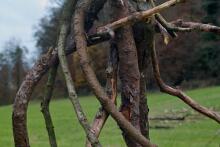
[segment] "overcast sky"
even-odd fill
[[[29,49],[31,54],[36,50],[34,46],[35,46],[35,42],[33,36],[35,29],[35,28],[39,22],[40,18],[47,14],[46,13],[49,6],[49,0],[2,0],[0,6],[0,51],[2,50],[6,42],[11,38],[17,38],[20,42],[21,40],[21,44],[25,46]]]

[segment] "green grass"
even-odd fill
[[[196,117],[197,119],[187,120],[187,121],[176,123],[174,129],[151,129],[150,133],[151,141],[157,144],[161,147],[220,147],[220,125],[215,122],[200,115]],[[56,100],[51,103],[51,111],[53,118],[58,144],[61,147],[84,147],[85,137],[82,129],[77,120],[71,104],[68,99],[63,100]],[[35,101],[30,104],[28,114],[28,124],[31,147],[49,147],[47,134],[42,115],[40,111],[40,103]],[[175,111],[175,115],[179,111],[186,109],[191,111],[192,110],[177,98],[158,93],[151,93],[147,96],[149,97],[150,115],[153,116],[163,115],[167,112],[171,112]],[[220,87],[212,87],[208,88],[189,91],[187,93],[200,103],[208,107],[213,108],[219,111],[220,109]],[[11,123],[11,113],[12,109],[10,105],[4,107],[0,107],[0,147],[13,147],[13,141]],[[109,119],[100,137],[100,140],[104,147],[123,147],[125,146],[119,130],[115,122],[111,119]],[[80,100],[83,107],[90,121],[90,123],[99,105],[94,97],[82,97]],[[170,125],[170,122],[163,122],[163,125]],[[156,122],[151,122],[152,126]]]

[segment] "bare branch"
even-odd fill
[[[166,2],[151,9],[144,11],[140,12],[136,12],[131,15],[120,19],[110,24],[108,24],[102,27],[98,28],[98,32],[105,32],[106,30],[106,28],[110,28],[110,29],[114,30],[125,25],[133,24],[137,22],[145,19],[151,16],[176,4],[179,3],[183,2],[185,0],[170,0]]]
[[[172,27],[171,29],[175,31],[185,32],[198,31],[206,32],[210,32],[218,34],[220,34],[220,27],[208,24],[204,24],[195,22],[184,22],[183,20],[179,19],[179,20],[171,22],[170,25],[171,23]]]
[[[65,5],[63,12],[63,15],[61,19],[61,26],[60,33],[58,41],[58,54],[60,62],[65,78],[68,90],[69,96],[70,99],[74,107],[74,109],[77,115],[77,117],[86,134],[88,139],[91,143],[93,147],[101,147],[101,145],[95,135],[91,130],[91,128],[84,113],[80,104],[77,96],[72,78],[70,72],[68,68],[67,61],[64,49],[65,49],[65,42],[67,35],[69,24],[67,21],[69,16],[72,16],[70,15],[72,8],[73,0],[68,0]]]
[[[134,140],[138,142],[144,146],[154,146],[149,142],[151,141],[147,140],[144,136],[140,135],[142,134],[131,125],[117,109],[115,105],[108,97],[103,88],[98,81],[96,76],[92,68],[91,68],[86,50],[87,46],[86,45],[86,39],[84,35],[84,24],[85,10],[87,9],[91,2],[91,0],[83,0],[79,2],[78,2],[75,10],[74,25],[74,31],[77,50],[80,59],[80,63],[84,74],[90,86],[100,102],[107,112],[116,120],[120,127],[126,131]]]
[[[51,147],[57,147],[56,138],[54,130],[54,128],[51,116],[49,109],[49,106],[53,91],[57,72],[58,64],[57,64],[51,68],[48,76],[47,86],[46,88],[45,95],[41,104],[41,111],[43,114],[45,120],[46,128],[48,133],[50,144]]]
[[[106,87],[106,91],[108,96],[114,104],[115,102],[116,104],[117,90],[117,80],[118,62],[118,57],[117,48],[115,45],[115,43],[111,43],[110,53],[109,54],[108,65],[106,70],[107,78]],[[92,129],[96,136],[99,137],[100,134],[102,129],[105,124],[105,123],[108,118],[109,114],[102,106],[97,113],[94,120],[92,124]],[[91,147],[90,141],[89,143],[87,139],[87,147]]]
[[[156,22],[160,28],[163,28],[161,29],[165,31],[162,31],[162,33],[165,39],[169,37],[165,34],[168,34],[173,37],[177,37],[177,35],[172,29],[171,31],[171,26],[164,18],[160,13],[156,13],[155,16]],[[152,6],[155,7],[156,7],[154,0],[150,0]]]
[[[159,65],[155,49],[154,47],[151,51],[151,56],[153,69],[154,75],[158,85],[159,86],[161,91],[171,95],[174,96],[178,97],[188,105],[192,108],[198,112],[199,112],[204,115],[214,120],[219,123],[220,123],[220,115],[217,113],[203,106],[202,106],[195,101],[191,98],[185,94],[185,93],[178,89],[173,88],[165,84],[160,75],[159,66]]]

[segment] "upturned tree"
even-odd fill
[[[173,6],[189,1],[190,0],[169,0],[157,6],[153,0],[117,0],[113,1],[109,0],[66,0],[60,20],[60,25],[58,41],[56,47],[50,47],[47,53],[40,58],[26,76],[15,98],[12,115],[14,139],[16,147],[29,147],[28,129],[26,124],[27,118],[27,110],[31,95],[34,89],[43,75],[49,71],[49,74],[46,93],[42,103],[42,110],[47,128],[50,144],[53,147],[57,146],[55,133],[53,129],[53,124],[49,109],[49,104],[53,90],[54,81],[56,77],[57,69],[59,64],[64,75],[71,103],[73,104],[74,110],[81,125],[87,137],[86,146],[98,147],[102,146],[98,138],[103,126],[110,115],[117,123],[122,132],[123,137],[128,147],[152,147],[157,145],[150,142],[148,115],[149,109],[148,109],[146,93],[146,69],[152,64],[153,73],[161,92],[176,96],[193,109],[210,118],[220,124],[220,115],[217,113],[199,104],[179,89],[168,86],[161,78],[155,45],[155,34],[160,33],[164,38],[164,43],[168,44],[171,39],[177,37],[177,33],[186,32],[199,31],[210,32],[220,34],[220,28],[212,25],[192,22],[186,22],[182,20],[175,20],[169,22],[159,13]],[[101,108],[97,108],[97,113],[92,124],[88,123],[87,118],[79,102],[78,98],[70,72],[66,57],[75,52],[78,54],[82,71],[89,86],[100,103]],[[103,87],[98,80],[94,71],[90,63],[90,59],[87,53],[91,46],[106,41],[109,45],[108,56],[108,62],[106,66],[106,88]],[[107,22],[105,25],[97,26],[99,12],[108,7],[109,13],[106,14]],[[121,90],[121,104],[119,108],[116,106],[117,88]],[[120,78],[120,88],[117,83]]]

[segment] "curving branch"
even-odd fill
[[[122,129],[129,134],[130,138],[131,137],[142,145],[147,147],[150,146],[156,146],[151,144],[149,140],[142,136],[140,132],[133,127],[117,109],[115,105],[108,97],[103,88],[100,84],[91,66],[90,67],[88,56],[86,50],[87,46],[86,45],[86,39],[84,35],[84,24],[85,10],[87,9],[91,2],[91,0],[83,0],[79,2],[78,2],[75,10],[74,25],[74,31],[77,50],[80,59],[80,63],[84,74],[91,88],[104,108],[115,120]]]
[[[56,137],[55,135],[54,128],[51,116],[49,109],[49,106],[53,91],[57,72],[58,64],[57,64],[51,68],[49,72],[47,84],[45,92],[45,95],[42,101],[41,106],[41,111],[43,114],[46,126],[47,132],[49,137],[50,145],[52,147],[57,147]]]
[[[115,44],[116,43],[111,43],[110,53],[109,54],[108,65],[106,71],[107,76],[106,87],[106,91],[108,96],[113,103],[116,103],[117,93],[117,80],[118,62],[118,57],[117,48]],[[106,122],[109,116],[109,113],[102,107],[100,107],[98,112],[97,112],[94,120],[92,124],[92,129],[96,136],[99,137],[100,134],[102,129]],[[87,147],[91,147],[91,145],[89,141],[87,139],[86,145]]]
[[[58,41],[58,54],[62,70],[63,70],[64,75],[66,82],[69,95],[69,97],[73,105],[78,119],[86,134],[88,139],[91,143],[93,147],[101,147],[101,145],[97,139],[95,135],[91,130],[91,128],[83,111],[78,99],[75,89],[73,81],[71,77],[70,71],[69,71],[66,57],[64,49],[65,49],[65,41],[66,39],[69,26],[68,19],[71,15],[72,5],[74,2],[73,0],[68,0],[65,4],[62,17],[60,22],[61,26],[60,33]]]
[[[194,22],[186,22],[180,19],[177,20],[170,23],[171,24],[171,28],[173,31],[186,32],[197,31],[206,32],[210,32],[215,33],[220,35],[220,27],[209,24],[206,24]]]
[[[16,95],[13,107],[12,117],[13,131],[15,146],[16,147],[29,147],[29,141],[27,127],[27,108],[32,94],[35,87],[42,77],[48,70],[51,65],[56,64],[57,64],[57,62],[53,62],[54,60],[53,61],[54,50],[50,49],[47,54],[43,55],[35,64],[31,70],[29,71],[21,85]]]
[[[195,101],[190,97],[188,96],[183,92],[179,89],[176,89],[169,86],[165,84],[160,75],[159,65],[155,48],[152,48],[151,53],[152,64],[153,68],[154,76],[158,85],[159,86],[161,91],[170,95],[175,96],[179,98],[188,105],[196,111],[214,120],[219,123],[220,123],[220,115],[217,113],[203,106],[202,106]]]

